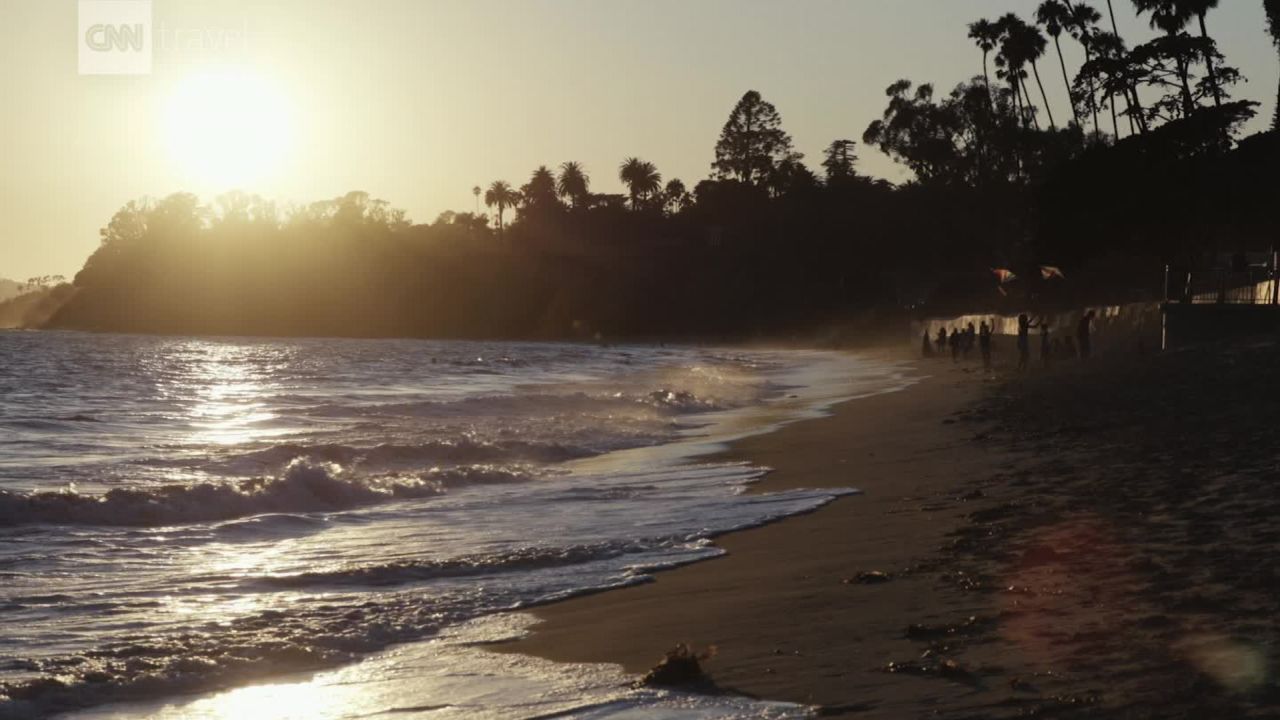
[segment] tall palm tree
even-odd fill
[[[1268,20],[1270,32],[1278,50],[1280,50],[1280,0],[1263,0],[1264,7]],[[1273,120],[1273,130],[1280,133],[1280,90],[1277,91],[1277,104]]]
[[[989,102],[994,103],[991,91],[988,58],[990,52],[995,49],[999,41],[1000,31],[997,25],[986,19],[981,19],[972,23],[968,27],[968,37],[973,40],[982,52],[983,64],[983,75]]]
[[[1193,17],[1193,13],[1186,0],[1131,0],[1139,14],[1151,13],[1150,26],[1163,32],[1170,38],[1177,38]],[[1176,60],[1177,70],[1181,86],[1182,102],[1184,116],[1189,116],[1194,110],[1196,104],[1191,91],[1188,64],[1185,56],[1179,54]]]
[[[660,190],[662,177],[653,164],[635,157],[626,159],[621,165],[619,171],[620,180],[629,188],[631,209],[639,209],[640,200]]]
[[[1005,16],[995,22],[998,42],[998,51],[995,58],[995,63],[997,67],[997,77],[1009,82],[1019,123],[1023,127],[1029,125],[1028,112],[1023,108],[1022,80],[1025,75],[1022,69],[1022,61],[1015,43],[1010,42],[1009,21],[1010,16]]]
[[[560,173],[557,182],[557,191],[561,197],[569,200],[575,209],[580,208],[589,195],[589,177],[579,162],[573,161],[568,161],[561,164],[559,168]]]
[[[476,216],[479,216],[479,209],[480,197],[483,191],[481,187],[477,185],[472,188],[472,192],[475,198],[475,206]]]
[[[1037,61],[1042,58],[1047,48],[1047,42],[1043,34],[1033,25],[1021,23],[1019,30],[1021,36],[1019,42],[1022,46],[1027,60],[1031,67],[1049,119],[1051,128],[1056,130],[1056,123],[1038,69]]]
[[[505,181],[499,180],[493,182],[485,194],[485,204],[490,207],[496,207],[497,211],[499,238],[504,234],[504,213],[507,208],[517,205],[520,200],[520,194]]]
[[[997,77],[1008,82],[1013,99],[1013,103],[1019,125],[1025,127],[1029,125],[1031,120],[1023,103],[1022,81],[1025,77],[1025,72],[1015,65],[1016,59],[1002,51],[996,55],[995,63],[998,69],[996,73]]]
[[[1130,94],[1136,95],[1136,89],[1130,88],[1125,94],[1126,105],[1128,110],[1127,116],[1129,121],[1131,135],[1136,132],[1133,107]],[[1119,32],[1112,0],[1107,0],[1108,11],[1114,37],[1123,45],[1123,39]]]
[[[1016,80],[1020,80],[1024,75],[1022,68],[1030,64],[1037,83],[1052,129],[1056,126],[1038,70],[1037,60],[1042,57],[1047,46],[1047,41],[1037,28],[1028,24],[1016,15],[1009,12],[997,22],[1002,31],[1001,54]],[[1034,110],[1030,108],[1030,94],[1026,90],[1024,81],[1022,87],[1027,96],[1029,110],[1032,118],[1036,120]],[[1038,128],[1038,118],[1036,124]]]
[[[1186,10],[1196,17],[1198,21],[1201,37],[1206,40],[1210,39],[1207,30],[1206,17],[1209,11],[1217,9],[1219,5],[1219,0],[1181,0]],[[1220,107],[1222,99],[1219,83],[1210,48],[1206,45],[1203,50],[1203,59],[1216,106]]]
[[[1100,13],[1092,7],[1084,4],[1074,5],[1068,5],[1069,13],[1068,31],[1081,45],[1084,51],[1086,64],[1092,61],[1093,56],[1092,43],[1094,28],[1101,19]],[[1100,139],[1101,134],[1095,90],[1090,79],[1089,104],[1093,120],[1095,139]],[[1114,107],[1112,103],[1112,96],[1108,93],[1107,102],[1111,109],[1113,125],[1117,139],[1119,135],[1119,130]]]
[[[1036,11],[1036,22],[1045,27],[1045,31],[1053,40],[1060,63],[1062,74],[1071,105],[1072,114],[1077,126],[1082,126],[1072,85],[1066,67],[1060,43],[1060,37],[1064,30],[1071,23],[1071,10],[1060,0],[1044,0]]]

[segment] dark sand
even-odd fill
[[[708,669],[721,689],[820,706],[832,715],[897,718],[1115,717],[1188,718],[1280,717],[1273,658],[1280,619],[1280,488],[1280,387],[1269,375],[1280,363],[1280,350],[1268,345],[1066,365],[1050,373],[989,377],[939,361],[921,366],[937,376],[905,392],[846,403],[829,418],[803,422],[737,444],[729,455],[776,468],[757,489],[852,486],[865,491],[813,514],[719,539],[729,556],[660,574],[655,583],[542,607],[534,635],[503,648],[562,661],[618,663],[640,675],[677,641],[719,648]],[[860,583],[855,578],[866,570],[889,573],[888,582]]]

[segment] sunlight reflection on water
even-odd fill
[[[560,664],[525,656],[488,653],[483,646],[521,636],[535,620],[529,615],[511,614],[474,621],[454,629],[435,640],[401,646],[346,668],[269,684],[247,686],[191,700],[114,706],[72,716],[76,720],[119,720],[141,718],[156,720],[347,720],[375,717],[494,720],[541,717],[625,720],[708,720],[730,718],[741,720],[788,720],[812,717],[811,709],[796,705],[758,701],[734,696],[700,696],[631,686],[629,678],[617,666]]]

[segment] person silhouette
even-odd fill
[[[953,362],[959,362],[959,358],[961,349],[961,340],[958,328],[953,327],[948,340],[950,346]]]
[[[1096,313],[1092,310],[1086,311],[1080,320],[1077,329],[1077,343],[1078,353],[1081,360],[1088,360],[1091,356],[1091,339],[1092,321]]]
[[[1032,323],[1026,314],[1020,314],[1018,318],[1018,323],[1017,346],[1019,354],[1018,370],[1022,371],[1026,370],[1029,363],[1029,331],[1038,326]]]
[[[945,327],[940,327],[937,332],[936,347],[938,355],[943,355],[946,349],[947,341],[947,336]]]
[[[932,358],[934,354],[931,338],[929,333],[926,329],[923,334],[921,350],[922,349],[922,358]]]
[[[1040,352],[1042,365],[1046,370],[1050,368],[1052,363],[1052,352],[1051,331],[1047,322],[1040,325],[1041,332],[1040,341]]]
[[[992,329],[984,320],[980,325],[978,337],[978,343],[983,362],[984,370],[990,370],[992,357]]]

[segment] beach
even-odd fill
[[[802,487],[854,487],[862,491],[812,514],[718,539],[726,557],[659,574],[655,583],[551,605],[536,612],[543,621],[529,638],[504,648],[568,662],[614,662],[639,675],[653,665],[667,648],[679,642],[718,649],[707,670],[721,687],[766,698],[855,710],[902,707],[893,698],[922,698],[949,688],[911,675],[882,672],[887,663],[915,660],[921,651],[902,631],[911,623],[947,624],[983,611],[983,600],[955,588],[938,588],[932,574],[919,572],[918,564],[933,554],[971,508],[964,496],[980,485],[996,455],[969,441],[973,432],[953,418],[954,411],[978,399],[979,385],[968,376],[956,377],[948,363],[940,374],[903,391],[843,403],[827,418],[806,421],[736,443],[727,455],[774,468],[752,491],[769,492]],[[886,582],[858,582],[858,574],[880,571],[892,578]]]
[[[560,711],[622,702],[639,713],[672,718],[667,706],[689,698],[623,690],[616,667],[576,669],[464,649],[471,637],[513,639],[524,630],[489,618],[567,597],[646,582],[652,572],[721,555],[712,539],[814,510],[852,492],[838,487],[751,494],[765,470],[748,463],[705,459],[729,441],[816,416],[847,397],[891,392],[909,383],[900,364],[832,351],[431,341],[217,339],[14,332],[5,336],[0,425],[10,434],[0,484],[0,602],[14,631],[0,638],[0,718],[45,717],[82,710],[90,717],[193,717],[249,702],[256,717],[355,718],[385,700],[398,713],[428,697],[460,717],[526,717],[546,711],[546,688],[569,674],[580,679],[562,688]],[[741,698],[698,698],[703,708],[684,718],[774,711]],[[262,699],[262,684],[314,701],[303,709]],[[387,654],[428,658],[395,666]],[[352,676],[379,687],[353,692]],[[381,677],[396,666],[395,692]]]
[[[1276,424],[1265,422],[1278,403],[1265,375],[1280,357],[1273,343],[1143,356],[1123,355],[1018,376],[1003,370],[991,376],[941,360],[920,366],[933,376],[902,392],[844,403],[828,416],[736,443],[728,453],[775,469],[753,491],[850,485],[862,491],[806,516],[719,538],[725,557],[659,574],[653,583],[541,607],[531,636],[502,648],[561,661],[617,663],[639,676],[679,641],[718,651],[706,667],[720,691],[815,705],[823,715],[867,717],[1273,717],[1277,569],[1272,550],[1280,536],[1279,503],[1272,488]]]

